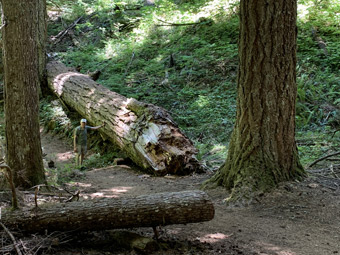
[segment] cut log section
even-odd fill
[[[111,91],[95,82],[88,76],[72,71],[60,62],[51,62],[47,64],[48,80],[48,86],[62,101],[89,120],[90,124],[99,125],[105,122],[106,126],[99,130],[108,136],[113,143],[126,153],[131,160],[144,169],[160,175],[171,174],[176,174],[181,175],[190,173],[194,171],[201,172],[203,169],[195,157],[197,151],[190,140],[182,133],[167,111],[160,107],[154,105],[141,102],[131,98],[127,98],[123,96]]]
[[[13,211],[9,210],[2,213],[2,221],[10,230],[18,230],[33,233],[45,231],[67,231],[76,230],[83,231],[128,228],[166,226],[164,225],[194,223],[212,220],[214,216],[214,208],[213,204],[204,191],[184,191],[182,192],[160,193],[149,195],[145,195],[132,198],[108,199],[102,199],[99,201],[82,201],[51,205],[41,206],[37,210],[33,209],[19,210]]]

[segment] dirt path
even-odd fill
[[[263,196],[256,204],[243,208],[231,208],[226,206],[223,201],[228,195],[224,189],[220,188],[207,191],[215,205],[216,213],[214,220],[204,223],[169,226],[163,228],[161,238],[175,242],[170,250],[160,251],[154,254],[266,254],[289,255],[317,255],[340,254],[340,179],[311,176],[303,182],[293,182],[282,184],[275,192]],[[183,177],[152,177],[137,171],[129,166],[122,165],[103,168],[87,170],[85,177],[70,184],[81,190],[82,199],[90,199],[104,197],[115,197],[132,196],[160,192],[199,189],[202,182],[208,178],[210,174],[194,175]],[[44,133],[42,141],[47,160],[53,158],[58,166],[72,163],[73,158],[72,147],[64,141]],[[138,229],[145,235],[152,235],[152,229]],[[112,251],[104,254],[135,254],[133,253],[116,253]]]

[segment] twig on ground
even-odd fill
[[[76,193],[71,196],[73,197],[71,197],[64,202],[66,202],[79,201],[79,197],[80,191],[78,191],[80,190],[76,191]]]
[[[311,163],[308,167],[309,168],[313,166],[317,163],[323,160],[333,156],[340,155],[340,152],[335,152],[337,153],[333,153],[326,156],[320,158]]]
[[[79,200],[79,197],[80,191],[78,190],[74,193],[71,192],[65,188],[62,189],[54,186],[52,185],[41,184],[39,185],[34,186],[30,189],[35,189],[35,203],[36,207],[38,207],[37,200],[37,196],[40,189],[40,187],[45,187],[49,188],[50,187],[55,189],[59,191],[65,191],[72,196],[64,202],[76,201],[75,200],[75,199]]]
[[[339,179],[339,178],[336,173],[335,174],[333,167],[334,169],[333,165],[330,165],[330,169],[332,173],[335,177]]]
[[[6,233],[8,234],[12,241],[15,249],[18,255],[22,255],[22,253],[19,247],[18,247],[19,245],[16,241],[15,237],[13,235],[1,221],[0,224]]]

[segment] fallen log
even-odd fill
[[[111,91],[92,80],[89,76],[72,71],[60,62],[51,62],[47,64],[48,80],[48,86],[62,101],[89,120],[90,124],[95,125],[99,125],[104,122],[106,123],[105,127],[100,129],[120,150],[124,151],[131,160],[144,169],[160,175],[171,174],[187,174],[195,171],[200,173],[203,169],[195,157],[197,151],[193,144],[180,130],[167,111],[164,109],[151,104],[143,103],[131,98],[127,98],[123,96]]]
[[[145,195],[132,198],[108,199],[102,199],[98,201],[82,201],[59,204],[47,204],[36,209],[15,210],[17,211],[7,210],[2,212],[2,221],[9,229],[22,231],[32,233],[47,231],[70,231],[74,230],[81,231],[99,230],[129,228],[142,227],[150,227],[201,222],[213,219],[214,215],[214,208],[213,204],[204,191],[184,191],[182,192],[160,193],[149,195]]]

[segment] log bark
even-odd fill
[[[132,98],[128,98],[111,91],[95,82],[88,76],[71,70],[61,63],[57,62],[51,62],[47,64],[48,80],[48,86],[55,94],[69,106],[89,120],[90,124],[99,125],[105,122],[105,127],[100,129],[108,138],[124,152],[139,166],[146,170],[160,175],[171,174],[187,174],[194,171],[198,172],[202,171],[202,167],[198,162],[195,156],[198,153],[193,144],[180,130],[167,111],[160,107],[150,104],[140,102]]]
[[[160,193],[149,195],[144,195],[132,198],[108,199],[104,199],[97,201],[82,201],[51,205],[47,204],[36,209],[28,209],[16,211],[7,210],[2,212],[2,222],[10,229],[33,233],[46,231],[70,231],[74,230],[83,231],[96,230],[115,229],[139,227],[150,227],[201,222],[213,219],[214,215],[214,207],[212,202],[204,191],[189,191],[165,193]]]

